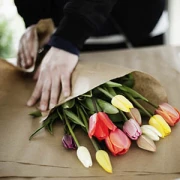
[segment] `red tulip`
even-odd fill
[[[163,117],[166,122],[171,126],[174,126],[179,120],[180,122],[180,112],[169,104],[168,103],[164,103],[160,105],[159,106],[158,110],[157,108],[155,112]]]
[[[129,119],[129,120],[125,122],[123,126],[123,130],[128,137],[133,140],[137,140],[138,138],[142,133],[141,129],[138,123],[133,119]]]
[[[114,130],[116,131],[111,131],[109,136],[105,139],[105,142],[108,148],[114,156],[115,155],[120,155],[124,154],[129,150],[131,143],[130,139],[124,134],[124,132],[119,129]]]
[[[103,112],[99,112],[94,114],[90,117],[89,122],[89,129],[88,134],[91,139],[93,135],[94,136],[100,140],[102,140],[106,138],[108,135],[109,137],[109,130],[115,131],[114,130],[117,128],[112,122],[109,118],[107,114]]]

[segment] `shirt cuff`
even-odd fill
[[[58,36],[53,35],[48,43],[48,45],[61,49],[76,55],[79,55],[80,52],[78,48],[70,42]]]

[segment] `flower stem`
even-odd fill
[[[96,151],[100,150],[99,146],[98,145],[94,139],[92,138],[90,138],[91,141]]]
[[[97,105],[95,99],[93,97],[91,98],[93,105],[93,106],[97,114],[98,110]]]
[[[119,111],[120,113],[123,117],[125,121],[128,121],[128,119],[125,115],[120,109]]]
[[[68,127],[69,131],[75,142],[78,148],[80,145],[73,131],[69,122],[65,113],[63,112],[66,124]]]
[[[78,110],[81,116],[84,123],[85,127],[88,133],[88,124],[85,116],[82,109],[79,107],[78,106]]]
[[[84,114],[82,109],[80,108],[78,108],[80,114],[82,118],[85,125],[85,127],[88,134],[88,123],[86,118]],[[96,151],[98,151],[100,149],[97,143],[96,142],[93,138],[90,138],[91,141]]]
[[[111,99],[114,97],[110,94],[110,93],[106,91],[102,88],[101,87],[97,87],[97,89]]]
[[[158,107],[158,106],[149,101],[145,101],[152,106],[157,109]]]
[[[138,107],[147,115],[150,117],[152,116],[152,114],[146,110],[143,106],[139,105],[141,104],[139,103],[131,96],[127,93],[125,93],[128,98]]]

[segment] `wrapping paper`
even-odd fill
[[[36,109],[34,107],[30,108],[25,105],[32,92],[35,82],[32,81],[28,73],[23,72],[2,60],[0,62],[0,177],[8,177],[11,179],[41,179],[45,178],[54,179],[92,179],[96,178],[108,180],[118,178],[125,179],[175,179],[180,177],[180,150],[179,135],[180,125],[173,126],[171,135],[157,142],[157,152],[153,153],[139,149],[134,142],[126,155],[115,157],[111,156],[113,170],[113,174],[108,174],[101,169],[94,158],[95,152],[90,142],[83,131],[79,130],[76,133],[81,143],[89,149],[92,155],[94,164],[92,168],[87,169],[82,166],[76,156],[76,151],[69,151],[63,148],[61,141],[63,134],[63,128],[61,123],[58,121],[55,127],[53,136],[43,129],[30,141],[28,139],[32,132],[40,126],[39,119],[32,119],[28,114]],[[72,96],[67,99],[61,96],[59,102],[60,103],[77,96],[101,84],[110,79],[122,76],[130,72],[134,72],[137,79],[136,88],[152,101],[157,103],[165,101],[168,99],[170,103],[180,109],[179,97],[180,87],[180,60],[179,55],[180,49],[176,47],[169,47],[161,46],[159,47],[113,51],[90,53],[85,53],[80,56],[80,61],[73,75],[72,84],[73,91]]]

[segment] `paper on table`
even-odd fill
[[[33,88],[34,84],[31,80],[22,76],[22,73],[18,72],[12,67],[1,61],[0,70],[0,134],[0,161],[18,162],[41,165],[54,166],[61,167],[59,171],[60,176],[63,170],[67,168],[69,169],[67,176],[68,178],[70,173],[74,174],[79,169],[79,177],[83,177],[87,175],[95,177],[102,176],[105,180],[107,175],[97,164],[94,159],[94,166],[88,170],[84,168],[77,159],[74,151],[68,151],[63,148],[61,144],[61,140],[63,133],[63,129],[60,123],[56,125],[54,137],[43,130],[30,142],[28,140],[29,136],[36,128],[40,126],[38,120],[29,118],[28,114],[34,108],[29,108],[25,106],[26,101],[30,95]],[[147,72],[161,81],[168,93],[169,101],[178,108],[180,108],[178,101],[180,86],[180,73],[173,67],[166,63],[166,58],[171,58],[172,63],[176,57],[177,59],[176,52],[173,48],[165,47],[160,47],[158,48],[151,48],[127,51],[119,51],[99,53],[85,54],[81,56],[82,61],[79,65],[80,70],[84,65],[84,75],[86,80],[85,72],[89,68],[85,65],[89,63],[88,59],[92,59],[90,63],[94,64],[94,65],[90,74],[94,76],[94,72],[102,74],[96,70],[102,70],[103,65],[111,59],[111,63],[107,69],[109,74],[112,71],[109,71],[111,67],[116,67],[120,65],[132,68],[130,64],[134,64],[134,69]],[[180,148],[180,144],[177,143],[179,138],[179,123],[173,130],[171,135],[157,143],[157,153],[152,153],[139,149],[134,143],[127,155],[116,157],[111,157],[114,174],[106,178],[109,179],[116,177],[121,176],[122,172],[132,171],[142,173],[170,173],[174,174],[180,172],[180,155],[178,149]],[[81,143],[89,148],[93,157],[95,152],[86,136],[82,131],[78,131],[77,134]],[[21,170],[23,171],[14,171],[14,176],[22,176],[22,172],[26,172],[27,167],[22,165]],[[90,86],[85,79],[83,82],[87,83],[87,86],[80,84],[76,86],[81,89],[83,91],[85,86],[87,90]],[[29,177],[34,177],[35,175],[33,171],[27,173]],[[130,69],[123,68],[125,74],[131,71]],[[173,78],[176,77],[177,85],[173,88],[174,83]],[[1,168],[2,164],[0,166],[0,173],[6,171]],[[6,165],[6,168],[12,168],[12,165]],[[74,82],[78,82],[74,74]],[[97,78],[93,80],[96,84],[97,83]],[[76,72],[77,76],[82,71]],[[98,66],[95,65],[98,60]],[[152,63],[157,64],[152,66],[151,62]],[[48,174],[44,175],[48,178]],[[135,58],[136,62],[132,60]],[[75,89],[76,84],[73,88]]]

